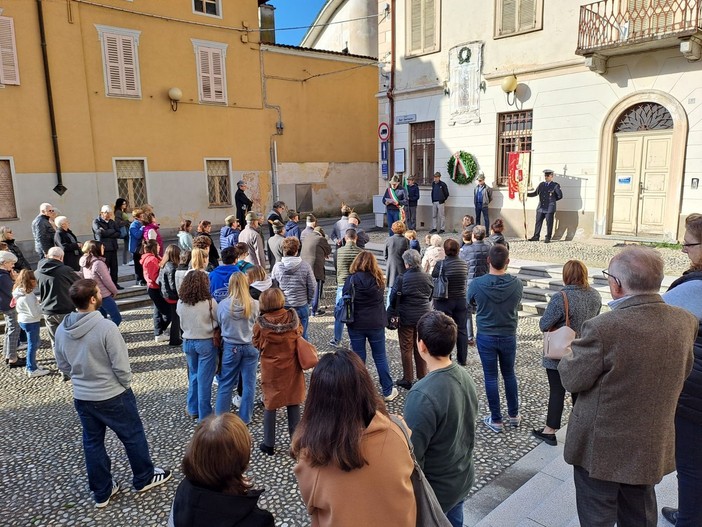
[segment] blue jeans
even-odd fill
[[[225,341],[215,409],[217,415],[229,412],[231,408],[232,394],[241,373],[242,381],[242,399],[239,411],[239,416],[245,424],[249,424],[253,415],[256,380],[256,373],[259,355],[258,350],[251,344],[236,344]]]
[[[678,481],[678,515],[676,527],[690,527],[702,525],[702,502],[699,498],[702,487],[702,450],[700,446],[702,442],[702,424],[676,415],[675,423],[676,433],[676,465]]]
[[[116,302],[113,297],[102,297],[102,306],[100,310],[105,318],[109,317],[118,327],[122,321],[122,317]]]
[[[490,223],[488,211],[488,206],[480,206],[476,205],[475,207],[476,211],[476,215],[475,222],[476,225],[480,225],[481,221],[481,213],[484,218],[484,224],[486,228],[488,235],[490,231]]]
[[[519,414],[518,397],[518,386],[514,368],[516,356],[516,336],[499,336],[485,335],[478,332],[476,342],[483,369],[485,388],[492,419],[495,422],[502,422],[498,381],[498,365],[503,378],[509,416],[515,417]]]
[[[189,381],[187,397],[187,410],[189,414],[199,416],[200,421],[212,413],[211,394],[213,380],[217,366],[218,352],[214,345],[213,340],[209,339],[183,339],[183,349],[187,360]]]
[[[399,209],[392,210],[389,208],[387,208],[387,218],[389,235],[391,236],[394,234],[392,230],[392,225],[395,221],[399,221],[400,217],[400,213]]]
[[[142,422],[139,415],[134,394],[130,388],[119,395],[105,401],[86,401],[74,399],[74,404],[83,428],[83,445],[89,485],[96,502],[103,502],[110,496],[112,489],[111,462],[104,445],[106,428],[113,430],[125,448],[133,474],[133,484],[136,489],[140,489],[150,482],[154,473],[154,467],[149,454],[149,450]]]
[[[344,324],[335,315],[334,326],[334,339],[337,343],[341,342],[343,334],[343,330]],[[335,301],[335,306],[339,303],[343,295],[343,285],[337,287]]]
[[[366,338],[370,344],[372,356],[377,370],[382,390],[384,396],[388,396],[392,392],[393,384],[390,373],[386,355],[385,332],[385,328],[373,329],[353,329],[348,326],[348,332],[352,350],[366,363]]]
[[[38,368],[36,361],[36,354],[40,346],[40,322],[30,323],[24,323],[20,322],[19,325],[27,334],[28,338],[28,344],[26,358],[26,368],[29,372],[37,370]]]
[[[447,518],[453,527],[463,527],[463,519],[464,515],[463,510],[464,500],[462,500],[455,505],[455,506],[445,513]]]
[[[307,339],[307,332],[309,321],[310,310],[308,305],[304,305],[296,307],[288,306],[284,306],[288,309],[293,308],[297,313],[301,324],[303,328],[303,338]]]

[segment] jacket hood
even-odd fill
[[[22,287],[13,290],[12,295],[13,298],[16,299],[27,295],[27,294]]]
[[[281,264],[285,272],[291,272],[297,269],[300,265],[302,261],[302,258],[298,256],[284,256],[282,259]]]
[[[254,281],[251,285],[251,287],[263,292],[264,291],[271,288],[272,286],[272,280],[270,276],[266,276],[264,280],[256,281]]]
[[[65,264],[62,262],[52,258],[45,258],[40,261],[37,268],[37,272],[40,272],[49,275],[53,275],[57,269],[63,267]]]
[[[294,309],[280,309],[258,317],[257,322],[261,327],[263,329],[271,331],[275,333],[283,333],[294,330],[300,325],[298,314]]]
[[[368,272],[358,272],[351,276],[355,277],[353,281],[354,287],[356,291],[363,290],[374,290],[379,288],[374,276]]]
[[[88,312],[90,313],[72,312],[66,316],[63,323],[66,334],[72,339],[79,339],[83,337],[97,326],[104,318],[99,311]]]
[[[235,273],[240,272],[240,270],[236,264],[229,264],[227,265],[223,264],[215,268],[209,273],[212,280],[212,275],[216,276],[214,277],[220,276],[224,278],[230,276]]]
[[[88,255],[86,254],[85,254],[80,258],[79,263],[81,267],[88,267],[87,264]],[[98,259],[103,261],[104,263],[105,259],[102,257],[97,257],[99,258],[92,257],[91,266],[92,267],[98,260]]]
[[[506,274],[504,275],[487,275],[486,283],[483,291],[490,301],[494,303],[501,303],[510,298],[518,288],[520,283],[516,277],[511,275]]]

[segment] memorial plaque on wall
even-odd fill
[[[483,41],[461,44],[449,50],[449,80],[448,85],[450,92],[450,125],[474,122],[480,122],[480,112],[479,108]]]

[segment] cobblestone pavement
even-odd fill
[[[22,369],[0,370],[0,381],[3,385],[0,413],[5,445],[0,453],[0,524],[18,526],[88,525],[101,526],[148,526],[165,525],[175,490],[182,477],[179,465],[195,425],[184,413],[187,384],[184,356],[181,349],[153,342],[150,308],[125,313],[121,328],[128,345],[134,377],[133,384],[155,465],[175,469],[172,481],[142,495],[126,492],[117,495],[104,510],[95,509],[87,484],[81,444],[81,428],[72,403],[71,387],[56,373],[39,379],[28,379]],[[540,361],[540,336],[536,318],[527,317],[520,321],[517,368],[523,420],[521,428],[495,434],[481,424],[477,426],[475,491],[485,485],[536,445],[530,434],[530,429],[544,423],[548,383]],[[289,446],[284,411],[279,411],[275,457],[266,456],[256,448],[262,439],[262,406],[257,406],[251,426],[254,446],[250,472],[256,486],[265,488],[260,505],[273,513],[279,526],[309,526],[309,520],[292,472],[293,461],[287,453]],[[106,444],[113,463],[113,474],[116,480],[131,484],[131,474],[122,446],[112,433],[108,432]],[[332,316],[311,318],[311,339],[324,353],[332,350],[326,343],[332,337]],[[488,413],[479,358],[475,348],[470,348],[467,368],[475,380],[480,398],[479,417]],[[401,370],[396,332],[387,332],[388,355],[393,377],[399,379]],[[42,329],[43,347],[39,354],[39,365],[55,368],[46,332]],[[400,396],[388,405],[391,412],[402,413],[406,391],[400,390]],[[333,301],[333,289],[329,287],[325,296],[327,303]],[[374,379],[378,377],[369,357],[368,367]]]

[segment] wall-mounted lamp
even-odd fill
[[[481,81],[479,85],[479,89],[484,93],[486,93],[486,83],[483,79],[483,81]]]
[[[182,98],[182,90],[176,87],[172,87],[174,88],[169,89],[168,94],[170,101],[172,111],[176,112],[178,107],[178,103]]]
[[[502,90],[506,93],[507,99],[507,103],[510,105],[514,105],[516,101],[516,90],[518,85],[518,81],[515,75],[511,74],[503,79],[501,86]],[[512,100],[510,103],[510,92],[512,95]]]

